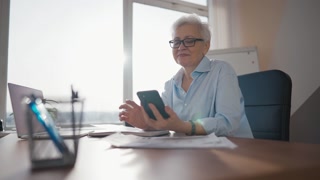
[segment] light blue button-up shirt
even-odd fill
[[[165,88],[162,94],[162,98],[165,104],[172,108],[181,120],[187,121],[190,120],[195,120],[203,126],[207,134],[214,132],[217,136],[229,136],[253,138],[252,132],[245,113],[244,106],[244,101],[238,82],[237,76],[233,68],[227,62],[216,60],[210,60],[206,57],[204,57],[196,69],[192,73],[193,82],[191,84],[187,92],[183,90],[182,85],[183,69],[180,69],[174,77],[165,83]]]

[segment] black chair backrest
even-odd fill
[[[259,72],[242,75],[238,76],[239,84],[241,90],[244,97],[246,114],[253,133],[254,138],[261,139],[267,139],[289,141],[289,129],[291,105],[291,100],[292,82],[290,76],[282,71],[278,70],[268,70]]]

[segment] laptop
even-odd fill
[[[42,99],[44,98],[43,93],[41,90],[36,89],[16,84],[10,83],[8,83],[8,86],[11,102],[16,128],[17,136],[22,139],[27,139],[29,134],[27,120],[27,116],[26,112],[27,108],[27,105],[23,105],[22,102],[23,98],[27,96],[33,95],[37,98],[41,98]],[[48,133],[47,132],[43,126],[39,123],[35,116],[33,116],[32,123],[33,121],[33,126],[34,138],[44,139],[48,139],[49,137]],[[63,129],[59,129],[59,133],[62,137],[66,138],[70,138],[73,136],[73,132],[71,128],[65,129],[61,128]],[[81,132],[76,134],[79,137],[86,136],[90,132],[94,130],[81,130]]]

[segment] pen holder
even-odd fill
[[[25,103],[27,106],[27,117],[28,131],[29,151],[32,169],[57,168],[62,167],[73,167],[76,161],[80,136],[79,136],[82,125],[83,113],[84,100],[76,97],[72,97],[71,100],[66,100],[56,101],[55,108],[55,114],[53,114],[45,107],[43,99],[35,98],[31,96],[25,98]],[[62,137],[56,125],[58,121],[70,126],[65,132],[68,131],[68,135]],[[35,127],[39,126],[39,122],[43,128],[43,132],[35,132],[34,126]]]

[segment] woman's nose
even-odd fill
[[[186,47],[185,47],[183,42],[181,42],[178,48],[179,50],[184,49],[186,49]]]

